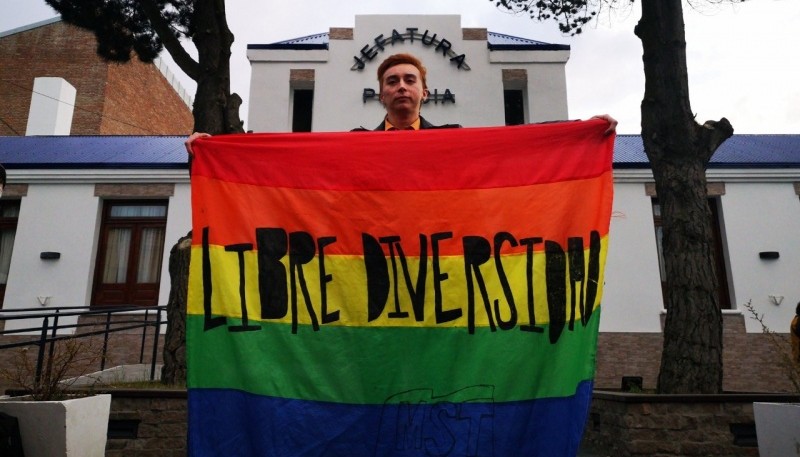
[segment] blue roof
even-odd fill
[[[732,136],[721,145],[714,154],[709,164],[709,168],[777,168],[800,167],[800,135],[792,134],[741,134]],[[649,168],[649,162],[644,151],[643,143],[640,135],[618,135],[615,142],[614,161],[615,168]]]
[[[497,33],[489,31],[487,34],[487,42],[490,50],[570,50],[570,45],[553,44],[535,40]],[[327,49],[330,41],[328,32],[325,32],[291,39],[269,44],[248,44],[247,49],[294,49],[298,50]]]
[[[184,146],[186,136],[0,136],[0,162],[8,169],[89,169],[103,168],[122,169],[153,169],[164,168],[185,169],[187,165],[187,156]],[[736,134],[721,145],[712,158],[709,168],[783,168],[800,167],[800,134]],[[640,135],[618,135],[615,142],[614,168],[648,168],[649,165]]]
[[[7,169],[29,169],[33,168],[46,169],[56,168],[85,169],[108,168],[187,168],[187,153],[183,144],[187,136],[7,136],[0,138],[0,161]]]

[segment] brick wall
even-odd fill
[[[643,388],[648,389],[654,389],[656,385],[664,336],[660,333],[604,333],[599,334],[597,356],[597,370],[595,380],[596,388],[613,389],[619,389],[621,385],[622,376],[641,376],[643,380]]]
[[[112,63],[108,64],[108,78],[105,93],[104,117],[100,127],[100,133],[109,135],[126,134],[191,134],[194,121],[190,110],[180,98],[155,65],[142,63],[138,58],[124,64]],[[122,122],[115,120],[123,114]],[[142,128],[137,131],[131,124]]]
[[[786,371],[787,367],[782,357],[781,351],[788,353],[790,347],[786,334],[778,336],[786,342],[779,340],[777,347],[768,335],[760,333],[745,333],[745,316],[738,314],[724,314],[723,319],[723,390],[730,392],[792,392],[793,387]],[[597,357],[596,387],[603,389],[620,389],[622,376],[642,376],[644,389],[655,389],[660,366],[663,341],[663,333],[618,333],[604,332],[599,335]]]
[[[187,453],[186,439],[187,435],[187,402],[185,390],[133,390],[131,391],[112,391],[112,401],[109,419],[112,429],[115,422],[128,421],[136,424],[135,437],[108,438],[105,457],[185,457]]]
[[[797,402],[798,395],[752,394],[708,395],[642,395],[595,391],[581,449],[590,451],[593,455],[658,457],[709,456],[759,456],[754,440],[755,428],[752,402]]]
[[[25,135],[34,77],[62,77],[77,90],[71,135],[112,134],[191,134],[193,123],[191,110],[178,96],[169,83],[154,65],[142,63],[135,59],[125,65],[104,62],[96,54],[96,42],[93,34],[62,22],[56,22],[0,38],[0,99],[3,103],[0,107],[0,135]]]
[[[160,334],[156,345],[154,339],[154,326],[145,328],[131,328],[110,333],[106,348],[106,368],[122,365],[143,363],[148,364],[153,360],[153,349],[156,348],[156,364],[161,363],[164,343],[164,333]],[[102,350],[103,344],[103,333],[106,322],[105,316],[101,315],[96,317],[81,317],[79,321],[81,327],[77,333],[85,333],[99,332],[96,336],[92,337],[92,350]],[[118,329],[128,327],[134,327],[146,321],[144,313],[112,316],[110,329]],[[155,317],[151,313],[146,320],[151,323],[155,321]],[[156,377],[160,378],[160,373],[156,372]]]

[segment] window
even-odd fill
[[[92,304],[97,306],[118,305],[131,305],[148,306],[157,304],[164,247],[167,207],[166,201],[106,201],[104,205],[98,253],[96,265]]]
[[[524,114],[523,90],[504,90],[505,121],[505,125],[519,125],[525,123]]]
[[[20,206],[20,200],[0,200],[0,307],[2,307],[9,272],[17,225]]]
[[[315,79],[315,69],[290,69],[289,73],[290,103],[292,128],[292,132],[312,132],[313,107],[313,103]]]
[[[717,292],[719,305],[721,309],[731,309],[731,304],[727,278],[725,260],[723,249],[722,237],[720,225],[719,202],[718,198],[709,198],[708,203],[711,210],[712,224],[712,232],[715,267],[718,283],[718,288]],[[652,206],[659,262],[659,268],[661,277],[662,291],[665,307],[667,303],[667,296],[668,290],[665,278],[665,271],[663,251],[663,230],[662,226],[660,206],[657,198],[652,198]]]
[[[527,108],[526,104],[528,80],[526,69],[502,69],[503,92],[505,119],[505,125],[518,125],[526,123]]]
[[[293,95],[294,99],[293,103],[292,132],[311,132],[312,124],[313,102],[313,97],[314,93],[313,89],[293,89]]]

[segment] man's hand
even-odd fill
[[[189,155],[193,157],[192,142],[199,138],[210,137],[212,136],[207,133],[197,132],[193,132],[187,139],[184,144]]]
[[[603,114],[599,115],[595,115],[590,119],[599,119],[604,120],[610,124],[607,129],[603,134],[608,135],[616,132],[616,127],[618,123],[616,119],[607,114]]]

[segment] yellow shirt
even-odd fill
[[[404,130],[418,130],[420,129],[420,125],[421,123],[420,118],[417,118],[409,127]],[[384,126],[385,131],[392,130],[401,130],[399,129],[398,129],[389,122],[388,119],[385,119]]]

